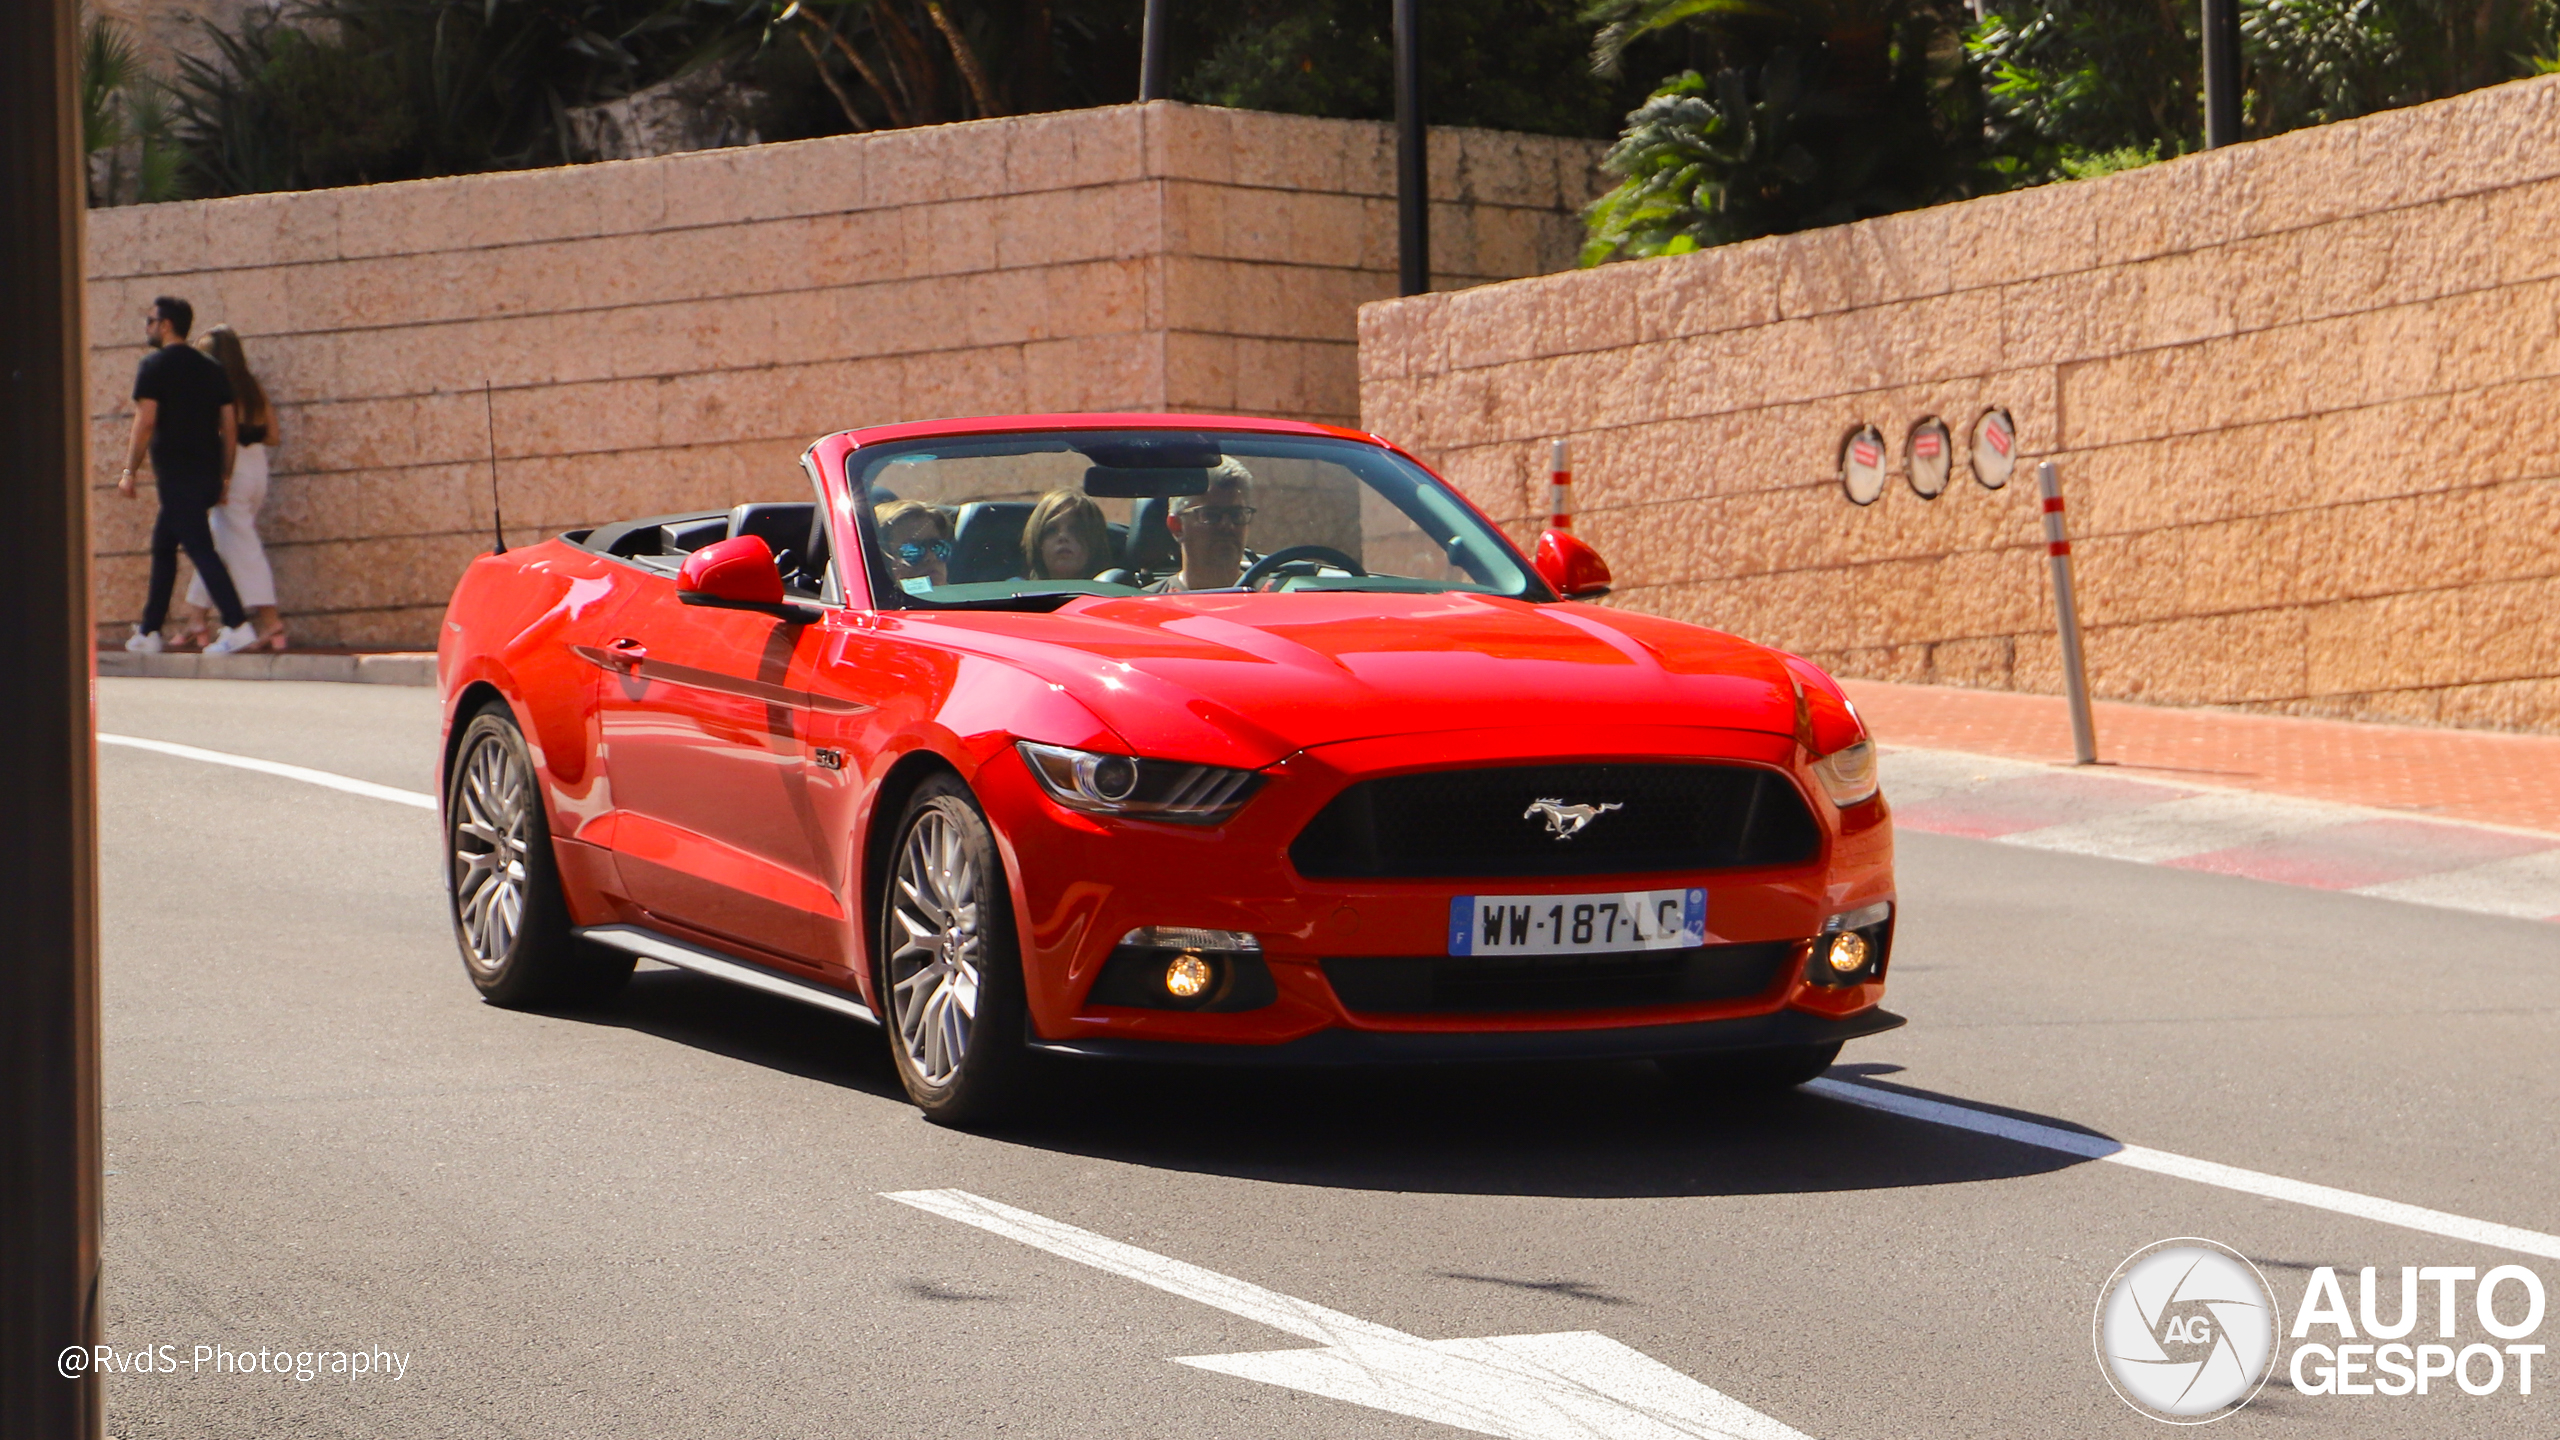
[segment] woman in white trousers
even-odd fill
[[[276,422],[270,402],[248,366],[240,339],[227,323],[211,327],[198,343],[226,370],[238,415],[238,449],[232,473],[221,502],[208,517],[214,543],[238,590],[241,603],[253,611],[259,638],[248,650],[281,652],[287,648],[286,632],[278,610],[273,575],[257,529],[257,517],[268,492],[270,447],[276,440]],[[186,601],[201,614],[212,601],[201,576],[191,578]]]

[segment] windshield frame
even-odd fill
[[[920,451],[963,452],[983,447],[1000,454],[1027,437],[1058,436],[1057,451],[1082,453],[1074,438],[1120,434],[1158,436],[1184,433],[1323,448],[1340,447],[1347,453],[1386,462],[1414,484],[1416,492],[1431,492],[1465,522],[1472,523],[1523,579],[1517,593],[1484,587],[1451,587],[1443,593],[1480,594],[1532,603],[1554,603],[1558,598],[1529,556],[1467,496],[1409,452],[1378,437],[1309,426],[1263,428],[1216,423],[1211,417],[1128,415],[1079,424],[1051,420],[999,427],[980,423],[958,429],[920,433],[911,427],[896,427],[891,435],[853,444],[844,452],[838,482],[857,532],[871,609],[882,611],[1049,611],[1083,598],[1160,598],[1090,581],[1058,581],[1059,588],[945,600],[901,588],[885,561],[874,508],[867,500],[873,474],[883,466]],[[1356,586],[1320,586],[1303,593],[1362,593]],[[1372,491],[1378,488],[1354,465],[1335,460]],[[1181,592],[1198,595],[1250,593],[1239,587]],[[1380,593],[1415,593],[1407,590],[1381,588]],[[1398,506],[1419,527],[1420,518]],[[1392,506],[1393,495],[1379,493]]]

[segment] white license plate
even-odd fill
[[[1454,897],[1451,903],[1448,953],[1453,956],[1544,955],[1699,947],[1705,944],[1706,892],[1700,888],[1587,894],[1485,895]]]

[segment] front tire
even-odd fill
[[[489,1002],[510,1007],[602,1001],[618,991],[632,973],[634,958],[579,944],[574,936],[561,887],[539,779],[521,732],[503,706],[492,704],[472,716],[456,749],[444,806],[449,898],[458,946],[472,983]]]
[[[991,831],[972,795],[956,777],[944,775],[925,781],[911,797],[896,829],[878,932],[884,954],[879,978],[888,1043],[900,1079],[911,1100],[934,1122],[963,1127],[985,1124],[1017,1112],[1025,1097],[1031,1058],[1026,1048],[1026,1004],[1008,887]]]

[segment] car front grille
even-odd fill
[[[1682,949],[1551,956],[1450,957],[1446,956],[1329,958],[1320,963],[1338,999],[1353,1013],[1397,1014],[1519,1012],[1664,1005],[1747,998],[1769,990],[1802,942],[1783,940]]]
[[[1311,820],[1290,847],[1290,858],[1301,875],[1323,879],[1415,879],[1683,872],[1804,863],[1818,852],[1821,832],[1795,786],[1778,773],[1750,767],[1700,764],[1564,764],[1439,771],[1361,781],[1347,788]],[[1586,825],[1566,838],[1534,807],[1541,801],[1595,809]]]

